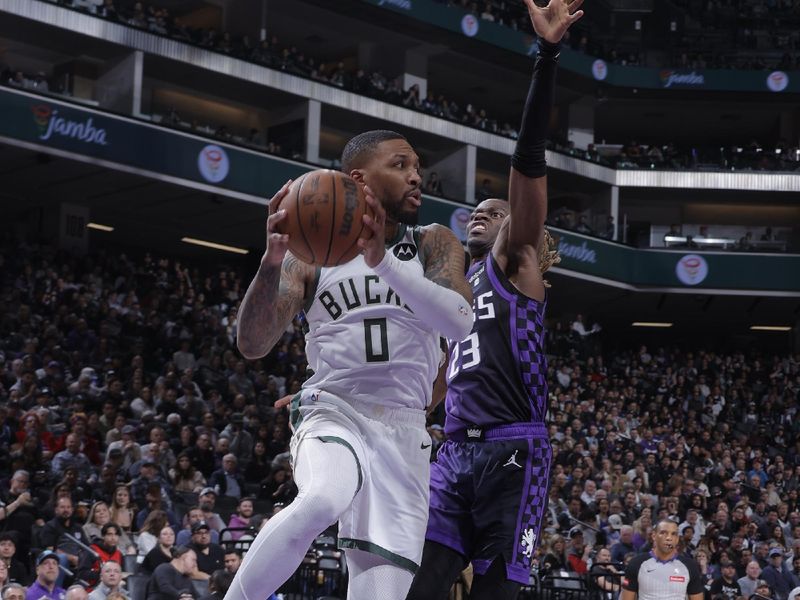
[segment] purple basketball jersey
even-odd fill
[[[446,433],[467,431],[474,426],[484,429],[516,423],[543,423],[547,409],[546,358],[544,354],[544,314],[546,302],[540,302],[522,295],[507,278],[490,254],[488,258],[472,266],[467,275],[473,291],[474,324],[471,334],[463,340],[449,344],[450,363],[447,370],[448,389],[446,399]]]

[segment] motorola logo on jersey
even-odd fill
[[[395,245],[393,249],[393,254],[399,259],[403,261],[407,261],[411,260],[416,257],[417,253],[417,249],[415,245],[411,243],[406,242]]]

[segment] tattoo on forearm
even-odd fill
[[[446,239],[441,235],[433,231],[427,233],[422,243],[422,249],[427,257],[426,272],[426,277],[435,283],[447,287],[451,287],[452,283],[451,272],[451,267],[449,257],[450,249]]]
[[[265,354],[275,345],[292,316],[298,309],[298,299],[294,283],[302,276],[302,269],[294,257],[288,254],[282,266],[261,267],[248,288],[241,305],[238,317],[237,334],[239,349],[248,355]]]
[[[449,238],[448,232],[444,231],[429,230],[422,238],[420,252],[427,257],[425,269],[426,278],[439,285],[452,289],[471,301],[471,290],[464,277],[463,251],[459,245]]]

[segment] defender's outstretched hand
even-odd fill
[[[262,258],[262,263],[274,266],[280,266],[288,248],[288,244],[289,236],[278,232],[277,226],[286,216],[286,211],[279,208],[281,203],[287,194],[292,181],[290,178],[284,185],[272,198],[268,203],[268,216],[266,230],[266,247],[265,252]]]
[[[553,44],[557,44],[571,26],[583,16],[584,11],[579,10],[584,0],[551,0],[546,7],[538,7],[533,0],[524,0],[528,10],[534,30],[538,36]]]

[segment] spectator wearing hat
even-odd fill
[[[26,585],[29,581],[28,565],[17,557],[17,532],[13,531],[0,532],[0,559],[7,567],[9,581],[16,582]]]
[[[624,524],[621,516],[617,513],[608,515],[607,524],[605,528],[601,522],[600,527],[606,531],[606,544],[610,547],[617,543],[619,540],[621,530]],[[609,504],[606,499],[605,504]]]
[[[232,413],[230,423],[223,430],[220,434],[220,438],[227,438],[230,442],[229,449],[231,453],[237,456],[241,468],[246,468],[252,458],[254,442],[253,437],[244,427],[244,417],[241,412]]]
[[[206,515],[199,506],[194,506],[189,508],[184,519],[184,528],[177,533],[175,544],[179,546],[188,545],[191,541],[191,528],[196,522],[204,521],[211,526],[211,522],[206,519]],[[211,540],[214,544],[219,543],[219,531],[211,527]]]
[[[199,493],[198,504],[203,514],[203,518],[209,525],[213,531],[221,532],[225,527],[224,522],[218,513],[214,512],[216,501],[218,495],[214,488],[210,487],[206,487]]]
[[[100,584],[88,595],[88,600],[105,600],[111,593],[121,593],[126,599],[128,596],[122,584],[122,568],[120,563],[113,560],[103,562],[100,574]]]
[[[60,568],[59,555],[52,551],[46,550],[37,557],[36,564],[36,579],[28,589],[26,595],[26,600],[65,600],[66,594],[66,590],[57,585]]]
[[[113,442],[109,444],[106,454],[107,460],[113,451],[118,450],[121,452],[122,460],[120,466],[123,470],[127,471],[136,463],[142,459],[142,452],[141,447],[136,440],[136,428],[132,425],[125,425],[120,429],[121,439]]]
[[[570,543],[567,552],[567,561],[571,570],[580,575],[585,575],[588,571],[588,562],[592,549],[589,545],[584,543],[583,530],[578,525],[570,529],[569,533]]]
[[[736,572],[735,565],[730,560],[721,565],[721,575],[712,582],[710,592],[713,598],[723,598],[726,600],[737,600],[742,594],[741,588],[736,578]]]
[[[787,600],[790,591],[795,587],[790,573],[783,563],[784,559],[784,553],[779,547],[770,548],[768,555],[769,559],[769,564],[762,570],[761,577],[769,585],[773,592],[776,600]]]
[[[197,571],[197,555],[190,547],[180,546],[172,550],[172,560],[157,567],[147,586],[146,600],[173,600],[180,599],[182,594],[187,593],[192,597],[192,582],[190,574]]]
[[[208,524],[204,521],[200,521],[192,525],[191,532],[191,542],[189,545],[195,552],[197,556],[197,563],[198,571],[205,575],[192,574],[196,578],[203,578],[207,579],[215,570],[224,568],[224,558],[225,554],[221,546],[211,542],[211,530]]]
[[[755,591],[749,600],[777,600],[777,596],[774,595],[771,587],[766,580],[760,579],[756,585]]]
[[[208,481],[209,487],[213,487],[219,495],[232,497],[238,499],[242,496],[245,491],[245,484],[244,479],[238,471],[238,461],[236,455],[232,453],[228,453],[223,456],[222,463],[222,468],[214,472]]]
[[[623,525],[620,529],[620,538],[618,542],[611,547],[611,561],[618,563],[623,563],[625,558],[629,554],[635,554],[637,549],[633,546],[633,536],[634,534],[633,527],[629,525]]]
[[[755,592],[756,586],[759,580],[761,572],[761,568],[757,561],[751,561],[746,565],[746,575],[738,579],[738,583],[742,594],[746,600],[750,598]]]

